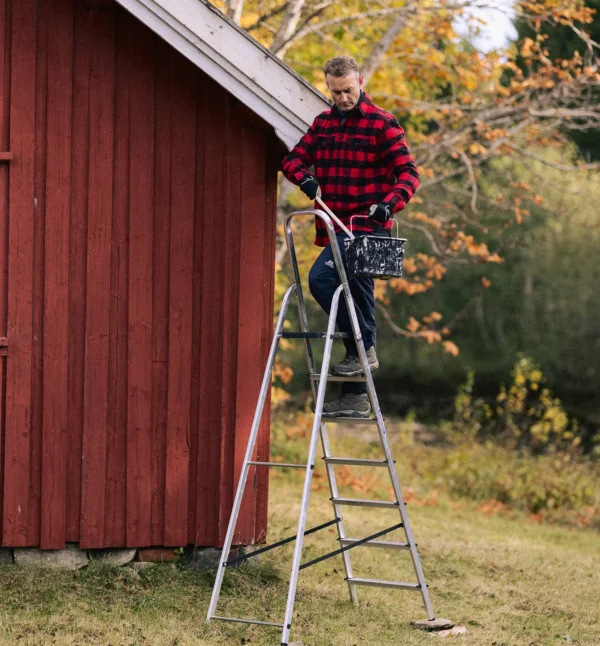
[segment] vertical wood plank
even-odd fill
[[[2,535],[4,544],[23,547],[27,542],[29,501],[31,407],[31,362],[33,273],[32,254],[34,203],[34,148],[36,32],[36,0],[23,0],[12,6],[11,67],[10,147],[15,157],[11,165],[11,182],[9,198],[9,239],[8,301],[9,333],[11,341],[11,363],[7,372],[4,494]]]
[[[153,214],[154,102],[147,99],[154,95],[153,68],[153,44],[150,32],[136,23],[132,28],[131,38],[130,131],[130,176],[129,337],[127,483],[127,542],[129,546],[148,545],[151,539],[151,490],[150,486],[151,462],[151,393],[152,270]]]
[[[113,193],[114,55],[114,13],[99,11],[94,15],[90,38],[90,105],[89,124],[90,130],[89,153],[86,315],[83,447],[81,547],[104,545],[107,431],[108,374],[108,346],[112,207]]]
[[[180,60],[173,70],[172,115],[172,147],[174,152],[171,170],[171,204],[169,333],[168,400],[165,493],[165,528],[164,541],[166,545],[181,545],[187,541],[189,465],[192,328],[192,290],[194,227],[195,146],[196,114],[195,70],[188,61]]]
[[[187,542],[194,545],[200,545],[200,537],[197,533],[198,468],[200,457],[198,451],[201,424],[200,415],[200,363],[202,312],[202,268],[203,246],[204,198],[205,148],[204,104],[209,98],[208,77],[198,70],[195,75],[196,111],[195,164],[196,170],[194,216],[194,244],[192,278],[192,347],[191,352],[192,364],[190,406],[190,456],[188,498],[188,535]]]
[[[220,484],[219,545],[223,542],[229,521],[234,495],[234,470],[236,415],[235,407],[236,393],[232,385],[236,383],[238,330],[238,308],[240,284],[239,258],[241,241],[241,219],[242,205],[244,198],[241,184],[243,160],[240,142],[242,138],[242,127],[236,111],[232,109],[232,101],[230,97],[228,104],[226,125],[227,139],[227,180],[226,193],[228,197],[226,205],[224,229],[232,234],[227,237],[225,248],[224,279],[227,288],[223,294],[223,356],[222,397],[223,402],[221,424],[222,434]]]
[[[266,365],[273,335],[275,274],[274,267],[276,235],[277,207],[277,176],[281,161],[280,146],[273,132],[266,132],[265,180],[264,231],[264,251],[263,266],[265,286],[263,292],[263,298],[262,349],[260,359],[261,365]],[[268,521],[268,498],[269,474],[267,469],[258,470],[254,537],[255,541],[262,541],[266,537]],[[262,461],[268,461],[270,456],[270,414],[271,402],[269,397],[266,403],[267,411],[265,415],[258,440],[257,460]]]
[[[86,282],[89,134],[89,67],[90,13],[82,3],[76,2],[74,6],[72,126],[71,141],[71,192],[70,209],[68,335],[68,367],[67,384],[68,396],[67,419],[67,480],[69,489],[66,504],[66,541],[79,543],[80,535],[82,457],[82,443],[84,388]]]
[[[11,10],[11,3],[7,0],[0,0],[0,149],[8,152],[10,144],[9,130],[10,94]],[[8,251],[8,190],[9,164],[0,163],[0,331],[3,336],[7,336],[7,273]],[[2,462],[0,459],[0,487]],[[0,428],[0,448],[1,444],[2,432]]]
[[[241,140],[243,164],[242,173],[242,193],[244,197],[242,212],[240,262],[240,287],[237,368],[236,434],[235,438],[234,481],[237,486],[265,366],[262,357],[265,276],[267,272],[263,265],[264,255],[265,183],[265,132],[244,126]],[[251,471],[241,509],[237,529],[236,542],[244,544],[253,542],[256,501],[256,481],[254,477],[255,466]],[[263,420],[268,418],[268,410],[265,406]]]
[[[48,75],[47,70],[48,48],[48,35],[51,11],[47,3],[38,8],[38,21],[36,51],[35,131],[34,166],[34,215],[32,256],[33,262],[32,337],[31,432],[30,457],[29,513],[28,522],[28,545],[40,545],[40,523],[41,501],[43,398],[44,281],[45,269],[46,168],[47,160],[47,123],[48,119],[47,102]]]
[[[7,0],[0,0],[0,148],[4,151],[9,150],[10,70],[11,32],[11,14],[10,9],[11,3]],[[8,258],[8,164],[0,164],[0,334],[7,337],[7,286]],[[4,466],[5,454],[4,443],[5,429],[6,359],[2,356],[0,368],[0,510],[2,506],[4,487]],[[2,513],[0,513],[0,538],[2,535]]]
[[[165,482],[167,431],[167,397],[169,338],[169,261],[171,202],[171,173],[172,137],[171,129],[172,113],[171,106],[173,94],[179,90],[172,85],[173,50],[163,41],[155,38],[156,54],[155,131],[154,166],[154,205],[152,277],[153,288],[152,301],[152,440],[152,462],[151,477],[152,499],[151,516],[152,544],[163,545],[165,526]],[[175,156],[180,154],[175,148]]]
[[[69,247],[71,125],[73,10],[70,0],[60,0],[54,3],[48,26],[48,76],[51,81],[48,85],[47,106],[48,121],[46,145],[46,193],[44,299],[43,411],[42,430],[41,524],[40,548],[45,549],[63,549],[65,544],[66,508],[67,406]]]
[[[223,251],[223,232],[220,226],[214,226],[220,221],[225,210],[225,159],[221,132],[222,116],[226,108],[228,97],[224,90],[212,82],[207,85],[209,100],[203,102],[202,126],[205,134],[205,151],[203,205],[202,277],[200,343],[199,415],[197,458],[198,462],[197,472],[196,531],[197,539],[204,545],[214,545],[218,539],[218,532],[219,488],[221,444],[221,392],[220,385],[222,377],[222,296],[224,288],[222,267]],[[214,520],[209,523],[205,521],[209,518]]]
[[[128,232],[129,224],[129,175],[130,169],[129,138],[130,34],[133,18],[123,10],[118,10],[116,14],[115,35],[115,94],[113,202],[110,305],[109,326],[108,403],[105,517],[105,544],[112,546],[126,546],[126,516],[127,428],[128,331],[128,300],[129,266]]]

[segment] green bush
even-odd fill
[[[545,385],[545,380],[539,365],[531,358],[520,355],[511,373],[512,382],[507,386],[503,385],[492,406],[480,398],[473,398],[474,372],[469,372],[466,383],[460,387],[456,397],[453,423],[449,430],[451,440],[472,440],[478,438],[493,438],[509,448],[529,451],[535,454],[548,453],[578,453],[582,438],[577,421],[568,416],[561,403]]]
[[[491,442],[483,445],[462,446],[446,452],[438,476],[443,489],[456,496],[481,501],[496,500],[512,508],[536,514],[542,512],[549,514],[558,510],[576,511],[588,507],[597,507],[600,503],[600,475],[596,467],[589,461],[574,461],[567,455],[520,456]]]

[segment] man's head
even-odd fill
[[[360,97],[361,88],[363,84],[363,78],[360,74],[356,61],[352,58],[348,56],[337,56],[327,61],[324,68],[325,79],[333,100],[337,107],[344,111],[349,111],[356,105]]]

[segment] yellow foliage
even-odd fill
[[[487,150],[484,146],[477,142],[475,142],[470,144],[469,149],[470,154],[474,156],[479,155],[485,155],[487,154]]]
[[[409,321],[407,325],[407,329],[411,332],[416,332],[421,326],[421,325],[414,317],[410,317]]]
[[[424,322],[429,325],[434,322],[440,321],[443,317],[442,316],[439,312],[434,312],[433,312],[429,315],[423,318]]]
[[[452,356],[457,357],[460,353],[459,349],[456,345],[456,344],[451,341],[443,341],[443,346],[446,352],[450,353]]]
[[[436,343],[442,341],[442,336],[438,331],[434,330],[421,330],[418,334],[422,337],[430,344]]]

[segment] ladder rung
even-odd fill
[[[362,545],[366,547],[383,548],[403,550],[407,550],[411,548],[408,543],[404,543],[389,541],[382,541],[374,540],[372,541],[368,541],[362,544]],[[360,541],[360,539],[352,538],[342,538],[338,539],[343,546],[350,545]]]
[[[331,501],[335,504],[354,506],[379,507],[382,508],[397,508],[400,506],[397,502],[388,501],[368,500],[349,498],[331,498]]]
[[[305,469],[308,467],[304,464],[283,463],[275,462],[248,461],[248,464],[258,466],[276,467],[287,468],[300,468]]]
[[[388,466],[388,460],[362,459],[349,458],[337,457],[323,457],[324,461],[328,464],[337,465],[344,465],[367,466],[375,466],[384,467]]]
[[[421,590],[421,585],[417,583],[408,583],[391,581],[371,579],[353,577],[345,579],[350,583],[356,585],[360,585],[378,587],[396,588],[400,589],[417,590]]]
[[[242,619],[218,616],[211,616],[210,619],[212,620],[227,621],[242,623],[251,624],[255,624],[280,628],[283,628],[283,624],[263,621]]]
[[[312,339],[323,339],[327,337],[327,332],[281,332],[281,338]],[[334,339],[346,339],[350,336],[346,333],[342,333],[336,332],[332,335]]]
[[[335,375],[327,374],[327,381],[336,382],[365,382],[366,378],[363,376],[351,377],[347,377]],[[322,378],[320,373],[309,373],[309,376],[312,381],[318,381]]]
[[[322,416],[321,421],[329,424],[333,423],[342,424],[350,423],[351,424],[355,424],[376,425],[378,421],[374,418],[369,418],[347,417],[330,417]]]

